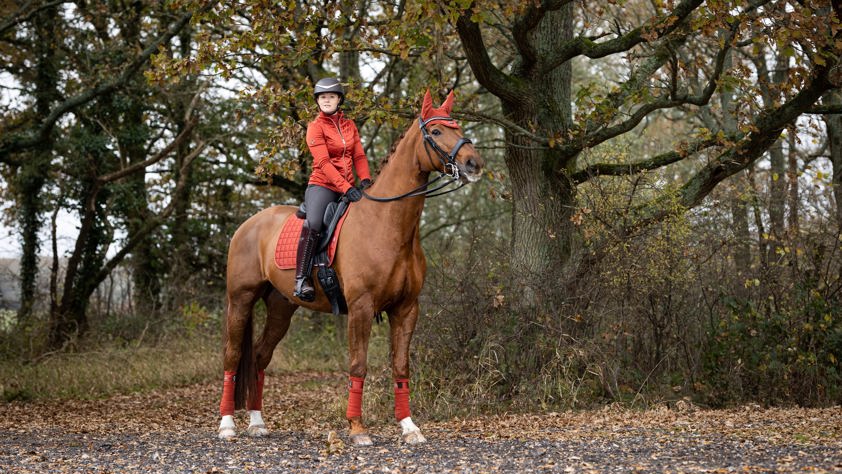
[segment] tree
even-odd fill
[[[833,170],[832,178],[833,192],[836,203],[836,212],[837,224],[842,231],[842,114],[832,114],[825,117],[825,121],[827,129],[828,146]],[[828,93],[827,99],[830,105],[838,106],[842,106],[842,94],[838,89]]]
[[[205,145],[201,141],[190,147],[189,132],[196,127],[195,107],[180,110],[181,129],[170,135],[165,123],[155,136],[143,115],[149,112],[149,91],[143,84],[143,70],[149,66],[149,58],[185,28],[193,14],[179,12],[174,21],[170,19],[170,11],[157,10],[159,21],[144,2],[97,4],[62,2],[27,2],[0,26],[0,53],[8,62],[5,71],[20,84],[19,105],[11,106],[0,123],[0,163],[19,200],[23,247],[22,272],[23,319],[32,310],[39,244],[37,238],[44,213],[66,205],[78,212],[80,225],[75,247],[69,254],[62,284],[58,284],[59,265],[53,265],[50,311],[49,347],[60,347],[75,333],[85,332],[87,302],[100,282],[134,249],[143,249],[149,233],[164,223],[180,199],[176,195],[158,212],[152,212],[146,199],[146,168],[165,159],[175,144],[183,149],[172,183],[172,191],[178,193],[186,186],[177,173],[185,173]],[[124,246],[111,257],[107,253],[120,223],[126,223]],[[33,71],[26,67],[29,56],[37,59],[38,67]],[[202,8],[212,8],[212,2]]]
[[[832,85],[827,74],[838,62],[839,11],[821,2],[719,2],[703,4],[701,0],[610,5],[584,5],[578,14],[569,0],[550,0],[528,3],[473,4],[459,14],[456,27],[472,69],[479,83],[500,99],[506,121],[507,161],[513,190],[512,263],[522,284],[515,285],[526,305],[551,312],[556,286],[541,283],[560,280],[574,253],[575,230],[570,219],[576,207],[575,186],[598,178],[639,174],[682,162],[693,162],[698,168],[672,194],[639,200],[633,220],[616,224],[618,235],[633,232],[636,227],[676,211],[666,203],[676,201],[683,210],[697,206],[717,185],[756,162],[777,141],[781,131],[813,106]],[[644,121],[672,112],[688,118],[708,108],[722,84],[736,84],[740,90],[736,131],[708,130],[689,124],[687,140],[675,140],[673,149],[625,163],[580,163],[581,152],[631,132]],[[761,42],[795,60],[777,101],[763,105],[754,100],[751,70],[741,61],[726,71],[724,65],[730,50],[749,51]],[[606,86],[602,78],[573,87],[577,80],[570,73],[578,60],[591,69],[623,68],[616,85]],[[513,66],[503,69],[490,54],[486,42],[503,30]]]
[[[59,57],[60,23],[56,2],[52,2],[29,11],[17,11],[0,32],[11,31],[11,23],[26,14],[31,22],[30,34],[14,40],[9,36],[7,47],[13,47],[11,43],[18,43],[19,50],[8,55],[12,60],[8,69],[17,73],[21,83],[29,85],[34,99],[30,113],[12,119],[12,127],[16,128],[27,122],[38,122],[48,118],[52,105],[61,98],[56,86],[59,81],[60,61]],[[31,314],[36,293],[37,255],[40,248],[38,237],[41,216],[47,206],[41,194],[43,187],[48,180],[49,164],[52,160],[52,137],[47,138],[34,144],[25,156],[12,184],[18,205],[17,219],[21,229],[22,256],[21,261],[20,297],[21,305],[18,312],[18,320],[28,320]],[[23,66],[27,57],[34,59],[35,67],[30,69]]]
[[[86,160],[81,164],[88,170],[80,170],[78,191],[82,206],[79,210],[81,224],[74,248],[69,257],[63,281],[61,295],[53,294],[50,303],[48,348],[59,349],[75,335],[82,334],[87,330],[87,307],[91,296],[99,285],[127,255],[169,217],[179,202],[177,195],[185,188],[187,171],[195,158],[203,151],[205,144],[200,142],[182,162],[178,173],[180,177],[174,188],[171,203],[157,214],[148,215],[144,223],[128,235],[124,244],[113,257],[107,258],[106,252],[113,238],[113,231],[109,223],[108,196],[113,192],[108,185],[143,170],[165,158],[188,137],[196,122],[195,117],[186,129],[169,145],[155,155],[125,168],[103,173],[114,161],[106,146],[107,140],[97,139],[100,129],[94,121],[84,119],[75,133],[82,134],[82,140],[88,144]]]

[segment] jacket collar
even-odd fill
[[[333,114],[328,115],[323,112],[319,111],[319,119],[322,120],[327,121],[331,123],[338,124],[344,117],[344,113],[340,110],[339,110]]]

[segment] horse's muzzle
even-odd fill
[[[463,182],[469,183],[478,181],[481,177],[481,170],[483,166],[482,160],[474,157],[469,157],[464,164],[460,163],[459,165],[460,171],[460,177]]]

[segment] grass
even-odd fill
[[[222,339],[218,331],[206,329],[179,336],[160,337],[153,341],[148,335],[141,341],[111,340],[104,334],[88,336],[88,343],[78,345],[89,349],[76,352],[60,352],[34,361],[17,358],[0,359],[0,395],[4,401],[52,399],[95,399],[187,385],[221,379],[222,367]],[[331,317],[326,315],[312,316],[295,316],[288,334],[277,347],[267,372],[274,373],[303,372],[346,372],[348,367],[347,342],[338,339],[332,322],[316,319]],[[388,324],[374,325],[369,350],[370,374],[366,385],[373,387],[384,384],[389,389],[391,377],[388,343]],[[385,390],[375,389],[366,404],[373,408],[385,401],[378,398],[386,395]],[[257,313],[255,336],[261,334],[262,316]]]
[[[23,361],[0,361],[0,376],[3,398],[8,401],[19,399],[89,399],[136,392],[168,386],[189,384],[204,380],[217,370],[219,360],[206,342],[197,340],[171,341],[155,347],[104,347],[94,351],[56,354],[36,363],[27,363]]]
[[[123,318],[116,323],[97,325],[85,339],[72,346],[80,349],[37,358],[14,357],[14,344],[21,344],[23,337],[10,332],[0,331],[0,350],[0,367],[0,399],[7,401],[23,400],[99,399],[112,396],[146,392],[195,384],[220,382],[222,374],[222,339],[219,316],[209,311],[192,311],[183,323],[172,323],[166,330],[159,327],[147,333],[149,325]],[[446,364],[423,340],[414,342],[412,350],[412,408],[430,419],[446,419],[450,417],[518,409],[516,401],[500,397],[497,388],[503,377],[497,367],[496,353],[501,349],[491,344],[471,364]],[[271,375],[290,373],[333,373],[346,378],[348,367],[347,340],[338,333],[334,316],[301,312],[294,317],[289,332],[277,347],[267,372]],[[388,323],[373,325],[368,354],[368,369],[363,407],[368,424],[375,425],[393,422],[393,396]],[[568,378],[553,373],[545,383],[561,383],[564,387],[542,387],[558,395],[573,390],[567,387]],[[343,395],[324,408],[338,419],[344,419],[346,400]],[[255,311],[255,338],[259,337],[265,318],[265,309],[258,305]],[[535,407],[536,386],[531,393],[519,395],[532,401],[526,408]]]

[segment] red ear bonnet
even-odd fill
[[[441,110],[447,115],[449,116],[451,112],[453,104],[454,94],[452,90],[451,90],[448,95],[445,101],[442,105],[440,109]]]
[[[452,90],[440,108],[433,108],[431,95],[428,88],[424,97],[421,110],[421,117],[423,121],[425,121],[433,117],[442,117],[447,119],[438,120],[434,120],[428,123],[431,124],[438,124],[453,128],[459,128],[458,124],[450,117],[453,104],[454,94]]]

